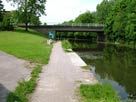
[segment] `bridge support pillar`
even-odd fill
[[[105,41],[105,37],[104,32],[98,32],[97,35],[97,42],[104,42]]]

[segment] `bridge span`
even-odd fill
[[[40,32],[45,33],[43,34],[48,34],[48,32],[96,32],[97,34],[97,41],[103,41],[105,40],[104,31],[104,26],[100,24],[72,24],[70,25],[43,25],[37,26],[29,25],[28,28],[33,29]],[[26,26],[22,26],[20,27],[24,27]]]

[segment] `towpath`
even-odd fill
[[[32,95],[30,101],[33,102],[78,102],[78,97],[77,99],[75,89],[82,83],[86,83],[93,84],[97,82],[93,75],[93,74],[88,71],[81,69],[80,66],[84,66],[85,64],[76,53],[65,53],[62,48],[61,46],[61,42],[58,42],[54,44],[54,45],[50,59],[49,64],[43,67],[43,70],[40,76],[40,81],[39,79],[38,85],[35,91]]]

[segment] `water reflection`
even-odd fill
[[[125,87],[124,87],[120,85],[118,85],[120,84],[112,79],[110,79],[106,76],[105,78],[102,78],[99,74],[95,72],[95,67],[91,67],[92,70],[91,71],[93,71],[94,74],[97,79],[98,81],[99,79],[99,82],[106,84],[110,84],[116,91],[117,89],[118,94],[120,95],[122,99],[124,99],[128,98],[128,95],[126,91]],[[92,68],[93,68],[94,69],[92,69]]]
[[[81,43],[78,49],[77,47],[77,50],[76,47],[74,48],[83,59],[86,63],[91,65],[94,66],[95,70],[94,73],[99,80],[104,83],[110,83],[113,87],[114,89],[118,90],[119,94],[121,95],[122,99],[131,98],[136,99],[136,50],[124,47],[115,46],[111,45],[99,45],[99,48],[97,43],[95,47],[93,43],[93,47],[92,49],[91,44],[87,44],[88,46],[87,50],[83,48],[82,48]],[[79,48],[81,50],[78,50]]]

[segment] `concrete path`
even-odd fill
[[[18,83],[18,82],[20,79],[29,77],[31,70],[25,67],[25,66],[27,62],[23,60],[17,58],[13,56],[0,51],[0,102],[6,102],[6,97],[9,92],[14,90]]]
[[[79,86],[79,82],[92,84],[97,82],[91,73],[80,68],[79,66],[80,61],[78,62],[71,52],[71,54],[66,54],[62,49],[61,44],[62,43],[58,42],[54,45],[50,59],[50,61],[48,65],[43,67],[43,71],[41,74],[39,82],[37,87],[35,91],[32,95],[30,101],[33,102],[78,102],[75,92],[75,89]],[[73,61],[75,60],[76,62]],[[77,65],[76,63],[77,61]]]

